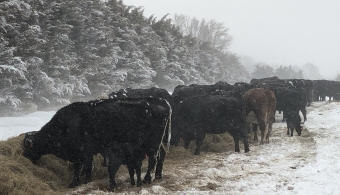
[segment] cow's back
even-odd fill
[[[95,127],[92,129],[88,129],[86,133],[91,135],[96,139],[101,140],[102,144],[108,143],[112,141],[127,143],[142,144],[151,137],[159,135],[163,135],[162,129],[155,129],[155,126],[160,126],[163,122],[164,118],[168,118],[172,110],[166,100],[155,98],[125,98],[120,100],[107,100],[101,101],[91,106],[91,115],[89,115],[87,120],[85,119],[83,123],[84,129],[88,127]]]
[[[188,99],[182,103],[180,105],[175,111],[174,116],[174,120],[181,130],[191,129],[192,133],[197,128],[208,133],[222,133],[226,132],[226,129],[230,129],[230,125],[235,125],[229,122],[233,120],[239,124],[245,123],[245,105],[243,99],[238,99],[233,97],[229,97],[218,95],[210,95],[208,96],[198,96]]]
[[[114,99],[119,98],[117,99],[124,98],[147,98],[145,97],[161,98],[166,100],[171,104],[169,105],[173,106],[173,102],[172,97],[167,90],[159,88],[151,87],[153,88],[143,89],[133,89],[131,88],[121,89],[115,92],[110,93],[109,98]]]

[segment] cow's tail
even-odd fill
[[[168,101],[165,100],[167,103],[170,109],[169,108],[169,113],[166,123],[167,123],[166,125],[166,129],[167,131],[166,132],[168,133],[167,146],[165,151],[167,152],[165,153],[169,153],[170,146],[171,136],[171,123],[172,113],[172,109]]]

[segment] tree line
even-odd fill
[[[262,65],[258,63],[255,66],[254,72],[251,73],[252,78],[262,78],[276,76],[282,79],[300,79],[304,78],[303,75],[303,71],[301,70],[294,70],[291,65],[287,66],[284,66],[282,65],[275,69],[271,66],[267,65]]]
[[[175,16],[173,20],[167,15],[159,19],[152,16],[148,18],[144,16],[142,7],[126,6],[121,0],[110,0],[106,1],[96,0],[6,0],[0,2],[0,112],[4,115],[9,115],[26,110],[33,110],[48,108],[52,106],[62,106],[74,101],[92,99],[101,93],[105,93],[128,87],[135,88],[145,88],[157,86],[171,91],[176,85],[196,83],[201,84],[210,84],[220,81],[232,82],[249,80],[249,76],[235,54],[227,50],[232,38],[228,33],[228,29],[220,22],[191,19],[196,25],[196,31],[187,32],[184,25],[179,25],[180,18],[186,16]]]

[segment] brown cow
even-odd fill
[[[244,94],[244,98],[246,103],[246,112],[247,116],[251,111],[253,111],[256,117],[259,127],[261,131],[261,142],[259,143],[263,144],[264,142],[264,137],[266,136],[265,140],[268,144],[269,140],[269,135],[272,129],[272,125],[275,120],[276,102],[276,98],[273,91],[261,88],[255,88],[248,91]],[[258,140],[257,136],[257,132],[255,129],[254,140]]]

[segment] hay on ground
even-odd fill
[[[23,149],[22,148],[22,141],[25,135],[21,135],[7,140],[8,141],[0,141],[0,160],[1,164],[0,169],[0,194],[5,195],[10,195],[33,194],[37,195],[54,194],[60,194],[68,190],[68,185],[71,181],[73,177],[73,171],[71,168],[71,163],[58,158],[53,155],[44,155],[34,164],[28,159],[22,156]],[[107,169],[106,167],[101,166],[103,159],[101,155],[96,155],[94,161],[93,180],[108,178]],[[84,181],[85,175],[82,175],[81,181]]]

